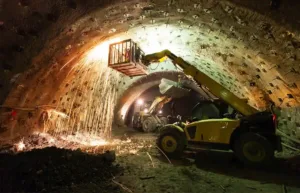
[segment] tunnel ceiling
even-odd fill
[[[253,105],[257,107],[264,106],[259,101],[269,96],[279,104],[283,102],[288,106],[293,106],[299,101],[297,76],[299,78],[299,66],[298,62],[300,45],[297,34],[271,20],[268,16],[264,16],[254,12],[225,1],[202,0],[196,1],[100,1],[77,1],[73,0],[49,1],[19,0],[7,1],[1,0],[0,4],[1,46],[0,53],[2,67],[6,70],[1,79],[1,87],[5,87],[12,75],[26,69],[32,63],[38,68],[56,63],[62,65],[87,48],[103,38],[114,35],[124,32],[126,36],[131,38],[140,44],[146,53],[156,52],[166,48],[190,62],[240,96],[246,98],[254,99]],[[254,8],[252,1],[238,1],[233,2]],[[280,11],[268,11],[267,13],[277,19]],[[261,3],[260,7],[264,7],[268,10],[268,1]],[[284,100],[290,94],[294,95],[294,100]],[[291,28],[299,27],[295,23]],[[163,66],[158,70],[164,70]],[[293,8],[285,6],[284,8]]]
[[[0,57],[1,65],[4,70],[0,72],[0,82],[2,102],[10,89],[18,74],[23,72],[22,80],[24,84],[34,85],[34,78],[44,86],[55,83],[60,84],[65,75],[61,74],[53,75],[52,79],[46,78],[57,69],[76,63],[85,51],[110,37],[122,39],[131,38],[139,44],[144,51],[148,53],[169,49],[215,79],[240,97],[249,99],[250,103],[257,108],[262,108],[266,107],[265,100],[271,99],[280,107],[298,107],[300,99],[299,87],[300,83],[299,74],[300,70],[299,59],[299,52],[300,44],[299,35],[300,17],[297,13],[300,3],[288,4],[288,1],[283,1],[279,10],[270,10],[269,0],[257,2],[252,0],[233,0],[229,1],[209,0],[127,0],[86,0],[0,0]],[[150,72],[175,69],[169,62],[165,65],[153,64],[150,68]],[[121,75],[123,81],[119,81],[119,90],[124,91],[134,80]]]

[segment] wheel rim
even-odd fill
[[[162,147],[163,151],[170,153],[174,152],[175,151],[177,147],[177,143],[176,139],[172,136],[164,136],[161,142]]]
[[[252,142],[248,142],[244,144],[243,151],[243,153],[247,159],[253,162],[260,162],[265,159],[266,153],[266,152],[264,148],[260,143],[253,141]]]

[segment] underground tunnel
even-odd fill
[[[299,192],[300,144],[300,75],[299,54],[300,44],[300,2],[285,0],[103,0],[0,0],[0,160],[0,192],[176,192],[180,193],[205,191],[216,192]],[[255,168],[246,166],[233,154],[239,146],[232,141],[240,132],[225,133],[220,129],[215,131],[210,124],[223,123],[227,126],[251,121],[256,124],[263,115],[270,115],[273,131],[252,132],[257,128],[247,127],[255,139],[264,141],[275,156],[274,167]],[[198,131],[200,122],[207,123],[205,130],[212,135],[207,141],[225,140],[231,151],[209,151],[214,148],[197,148],[184,154],[178,161],[168,151],[172,151],[171,142],[183,135],[182,143],[192,142],[193,147],[204,138]],[[189,93],[181,98],[165,97],[161,91],[162,80],[168,81],[174,87],[181,89],[177,94]],[[121,58],[131,53],[131,59],[112,65],[112,47],[123,54]],[[163,148],[163,127],[170,131],[176,127],[182,132],[166,139],[166,152]],[[149,60],[151,55],[168,49],[171,54]],[[236,114],[225,115],[223,111],[226,106]],[[195,129],[193,138],[188,130],[189,125]],[[134,58],[137,50],[142,51],[141,58]],[[158,98],[159,109],[151,109]],[[135,47],[119,48],[128,42]],[[128,62],[135,67],[126,71]],[[80,163],[87,165],[77,170]],[[202,118],[195,119],[194,112]],[[259,118],[251,118],[257,112]],[[162,140],[161,146],[154,142]],[[73,174],[72,180],[67,178]]]

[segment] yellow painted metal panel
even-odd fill
[[[240,121],[239,120],[227,119],[209,119],[207,120],[197,121],[186,126],[185,131],[189,141],[200,142],[220,143],[225,144],[229,144],[231,135],[236,128],[240,125]],[[191,138],[188,131],[190,127],[193,127],[196,126],[196,131],[195,138]]]

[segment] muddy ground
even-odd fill
[[[269,193],[296,193],[300,192],[300,172],[299,167],[300,161],[299,156],[288,154],[277,154],[278,158],[273,164],[266,168],[255,169],[246,167],[237,160],[232,152],[210,151],[203,150],[196,153],[186,152],[185,157],[180,160],[169,160],[159,152],[154,143],[156,138],[152,137],[148,134],[132,134],[135,132],[129,132],[128,136],[135,139],[136,143],[150,143],[151,145],[141,149],[135,154],[119,155],[116,160],[124,169],[124,173],[116,179],[130,190],[126,192],[142,193],[146,192],[153,193],[198,193],[202,192],[211,193],[223,192],[230,193],[250,193],[254,192]]]
[[[155,145],[155,136],[147,134],[137,134],[133,132],[128,132],[125,134],[117,135],[120,141],[118,146],[109,147],[115,150],[117,155],[115,162],[106,161],[107,157],[103,156],[103,150],[90,151],[90,149],[85,149],[74,151],[49,147],[45,149],[35,150],[14,155],[6,153],[2,153],[0,159],[0,180],[1,185],[0,192],[55,192],[59,193],[74,192],[79,193],[100,192],[127,192],[142,193],[146,192],[153,193],[198,193],[202,192],[209,193],[211,192],[216,193],[249,193],[255,192],[270,193],[296,193],[300,192],[300,173],[295,165],[299,164],[299,159],[297,156],[291,159],[278,158],[270,167],[259,169],[248,168],[239,163],[230,152],[201,151],[197,153],[186,152],[185,157],[180,160],[169,160],[159,152]]]
[[[187,156],[190,157],[179,161],[171,160],[171,164],[154,149],[150,150],[141,151],[136,155],[119,156],[117,160],[125,169],[124,174],[117,179],[134,192],[139,193],[145,192],[156,193],[182,193],[219,192],[244,193],[248,192],[283,193],[287,192],[292,193],[300,192],[300,177],[299,173],[290,170],[279,164],[283,164],[283,160],[279,161],[278,167],[268,168],[258,170],[247,168],[235,160],[231,153],[202,151],[195,155]],[[151,154],[152,160],[149,157]]]

